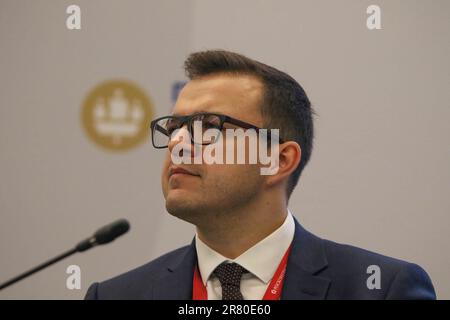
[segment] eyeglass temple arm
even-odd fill
[[[241,120],[234,119],[227,116],[225,118],[225,122],[226,122],[237,125],[245,129],[255,129],[258,133],[260,129],[261,130],[262,129],[258,127],[248,123],[240,121]],[[284,143],[285,141],[279,136],[278,135],[279,143]],[[270,129],[266,129],[267,131],[268,136],[270,136],[272,135]]]
[[[228,123],[236,125],[245,129],[251,129],[251,128],[256,130],[260,130],[260,128],[251,124],[241,121],[240,120],[231,118],[227,116],[226,115],[224,119],[225,121],[223,122],[228,122]]]

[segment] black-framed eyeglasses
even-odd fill
[[[158,149],[167,148],[170,141],[171,137],[175,130],[179,129],[186,125],[189,132],[192,144],[207,145],[215,142],[222,132],[224,124],[227,123],[235,125],[244,129],[253,129],[257,132],[262,129],[256,126],[240,120],[222,114],[210,113],[196,113],[188,116],[166,116],[155,119],[151,122],[152,142],[153,146]],[[201,135],[194,135],[194,125],[197,121],[201,121]],[[211,130],[206,141],[204,133],[207,130]],[[270,132],[268,129],[267,137],[270,137]],[[281,138],[278,142],[282,143]],[[202,139],[198,141],[194,139]],[[211,132],[213,133],[211,137]]]

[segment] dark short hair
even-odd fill
[[[253,75],[260,79],[264,87],[264,91],[262,99],[261,111],[265,127],[279,129],[281,137],[284,141],[290,140],[298,143],[301,148],[301,160],[297,168],[291,175],[288,182],[287,193],[288,199],[297,184],[300,176],[311,155],[313,144],[313,118],[314,112],[306,93],[297,81],[287,74],[272,67],[239,54],[222,50],[207,50],[209,51],[196,52],[189,55],[184,64],[186,74],[190,80],[209,75],[218,74]]]

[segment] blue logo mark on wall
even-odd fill
[[[180,92],[187,82],[185,81],[176,81],[172,84],[171,97],[172,102],[174,105],[176,101]]]

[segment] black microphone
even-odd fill
[[[72,249],[64,253],[59,255],[48,261],[43,263],[40,265],[11,279],[0,285],[0,290],[1,290],[33,274],[65,258],[77,252],[83,252],[97,245],[101,245],[106,244],[113,241],[113,240],[127,232],[130,228],[130,225],[128,221],[124,219],[120,219],[99,229],[94,233],[94,235],[80,242]]]

